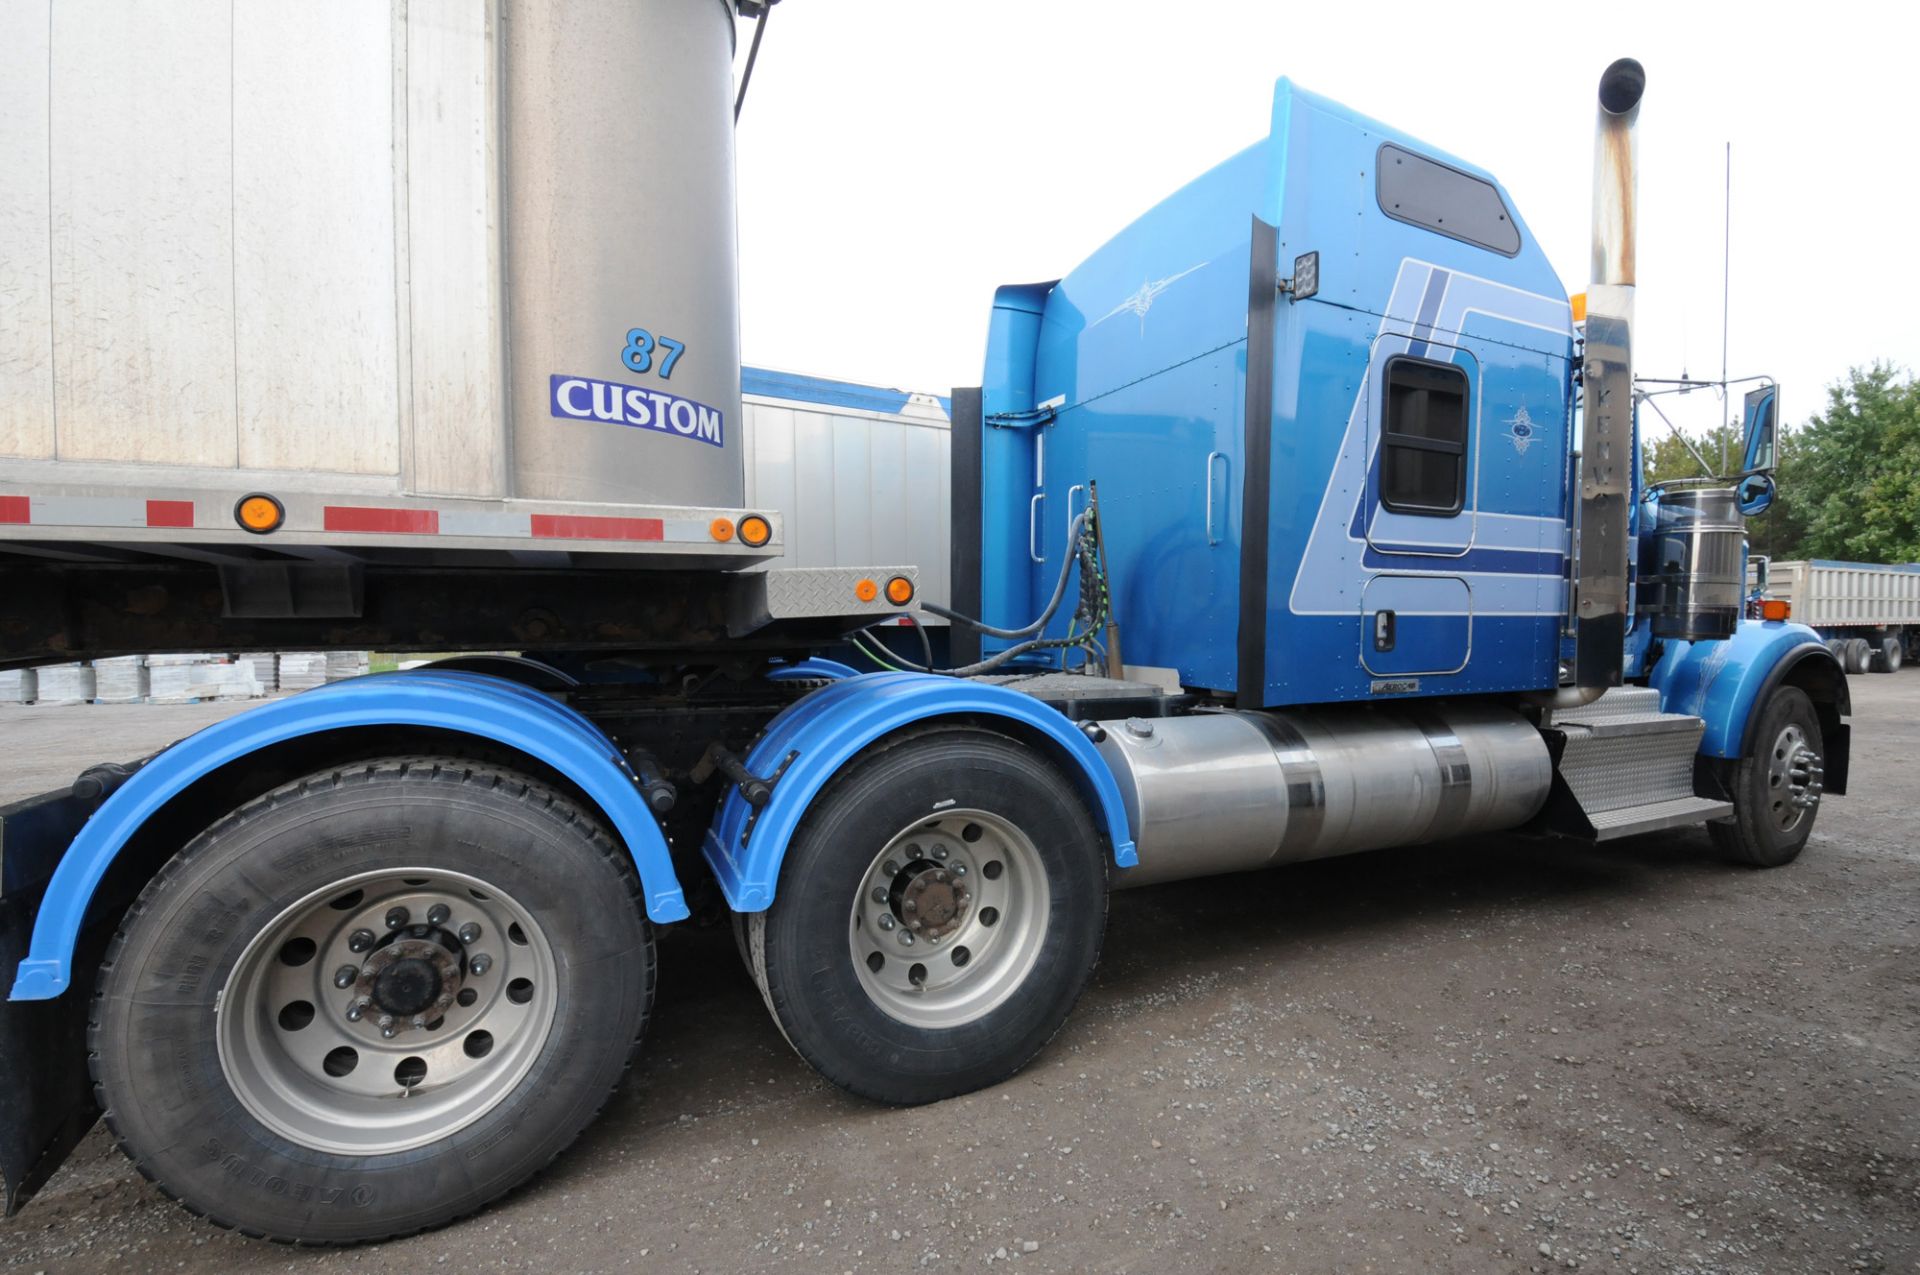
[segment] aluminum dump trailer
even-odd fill
[[[1764,581],[1749,579],[1766,598],[1787,602],[1792,618],[1819,630],[1851,672],[1896,672],[1910,659],[1920,659],[1920,564],[1878,564],[1825,560],[1783,560],[1766,563]]]
[[[0,542],[237,545],[258,539],[235,521],[240,498],[264,492],[285,508],[276,544],[364,547],[392,554],[543,550],[741,565],[762,553],[709,528],[744,513],[732,123],[734,20],[725,2],[639,5],[608,0],[559,6],[474,3],[333,8],[292,3],[112,6],[109,20],[84,5],[15,3],[0,9],[0,313],[8,342],[0,366]],[[645,73],[580,51],[623,44],[645,49]]]

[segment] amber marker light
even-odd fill
[[[879,587],[872,579],[863,578],[856,582],[854,590],[857,599],[863,603],[873,602],[879,595]]]
[[[726,542],[734,538],[735,530],[732,522],[724,518],[716,518],[711,521],[709,529],[711,538],[717,542]]]
[[[1760,615],[1762,620],[1769,621],[1784,621],[1790,619],[1791,609],[1790,602],[1783,599],[1763,599],[1760,604]]]
[[[1586,321],[1587,297],[1584,292],[1575,294],[1570,299],[1571,317],[1574,324],[1581,324]]]
[[[895,576],[888,580],[884,591],[889,602],[897,606],[905,606],[913,600],[915,592],[913,582],[904,576]]]
[[[265,534],[275,531],[284,523],[285,508],[277,498],[263,493],[254,493],[242,497],[235,507],[234,516],[239,526],[250,533]]]
[[[741,518],[736,525],[739,541],[750,547],[757,548],[765,545],[771,540],[771,524],[765,517],[755,514],[750,514]]]

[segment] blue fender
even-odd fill
[[[1750,719],[1763,696],[1776,682],[1775,672],[1804,658],[1833,658],[1813,629],[1800,623],[1743,621],[1729,639],[1689,643],[1670,640],[1650,675],[1649,683],[1661,692],[1663,711],[1696,715],[1706,723],[1698,751],[1707,756],[1734,759],[1744,754]]]
[[[421,726],[494,740],[549,765],[575,783],[598,806],[628,846],[640,875],[648,917],[663,924],[689,916],[664,838],[619,750],[579,712],[535,691],[493,676],[424,669],[352,679],[261,706],[209,727],[167,749],[138,770],[88,820],[56,868],[39,909],[28,956],[19,965],[10,1000],[47,1000],[71,984],[71,959],[93,892],[120,850],[145,822],[196,780],[259,749],[301,736],[363,726]]]
[[[1028,727],[1047,739],[1103,825],[1118,867],[1131,867],[1138,861],[1121,794],[1109,769],[1087,737],[1063,715],[1032,697],[992,684],[911,673],[874,673],[847,678],[809,694],[776,716],[746,759],[747,768],[760,777],[779,775],[768,804],[755,813],[735,788],[730,789],[704,842],[704,853],[730,905],[739,912],[760,912],[772,904],[786,847],[815,796],[841,767],[867,746],[902,727],[950,716],[999,718]]]
[[[838,680],[859,675],[855,669],[843,663],[821,657],[811,657],[793,663],[772,668],[766,675],[768,680],[777,682],[801,680]]]

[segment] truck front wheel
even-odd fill
[[[1709,835],[1717,848],[1732,861],[1758,867],[1777,867],[1795,860],[1810,837],[1823,787],[1822,738],[1817,712],[1805,691],[1790,686],[1777,689],[1767,701],[1753,737],[1753,752],[1727,766],[1726,778],[1734,806],[1734,816],[1708,824]]]
[[[1005,736],[969,727],[938,727],[886,741],[853,761],[819,796],[786,854],[775,906],[748,918],[743,933],[750,968],[785,1038],[826,1078],[859,1095],[900,1106],[930,1102],[996,1083],[1021,1068],[1059,1028],[1084,987],[1097,960],[1107,912],[1106,851],[1077,792],[1047,760]]]
[[[124,920],[100,975],[90,1039],[98,1099],[119,1142],[142,1172],[197,1213],[255,1236],[313,1243],[347,1243],[413,1233],[468,1214],[541,1169],[589,1124],[627,1068],[652,1005],[654,948],[631,861],[594,819],[554,792],[519,774],[452,759],[404,758],[310,776],[247,804],[200,835],[153,879]]]

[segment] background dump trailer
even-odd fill
[[[1821,560],[1770,561],[1759,585],[1764,597],[1787,601],[1793,618],[1818,630],[1851,673],[1898,671],[1908,659],[1920,659],[1920,564],[1874,564]]]
[[[1847,680],[1811,628],[1742,619],[1743,519],[1772,498],[1767,463],[1683,493],[1644,485],[1633,467],[1634,134],[1645,74],[1623,59],[1600,79],[1593,281],[1582,333],[1563,285],[1493,176],[1282,79],[1250,145],[1142,215],[1054,283],[999,289],[981,383],[938,402],[804,378],[748,374],[755,430],[743,429],[734,275],[731,55],[745,0],[478,0],[319,12],[294,5],[0,7],[0,128],[11,173],[0,236],[9,355],[0,369],[0,669],[163,651],[510,651],[329,684],[236,714],[147,758],[108,755],[65,788],[0,809],[0,1177],[17,1208],[100,1114],[140,1169],[201,1215],[273,1239],[343,1243],[421,1231],[479,1209],[562,1153],[623,1077],[653,1010],[660,927],[727,924],[781,1034],[825,1078],[873,1101],[918,1105],[989,1086],[1022,1068],[1061,1027],[1100,956],[1109,888],[1510,829],[1599,841],[1702,822],[1730,860],[1770,868],[1793,860],[1847,772]],[[926,614],[977,640],[938,654],[876,627]],[[909,556],[937,558],[948,525],[952,592],[929,598]],[[1773,409],[1754,408],[1745,455],[1772,457]],[[891,670],[861,676],[830,656],[852,645]],[[1152,684],[1095,671],[1152,667]]]
[[[916,564],[921,593],[932,600],[950,598],[950,399],[941,396],[749,367],[743,369],[747,505],[779,512],[785,532],[776,566],[818,568],[900,561]],[[928,614],[925,623],[944,626],[945,620]]]

